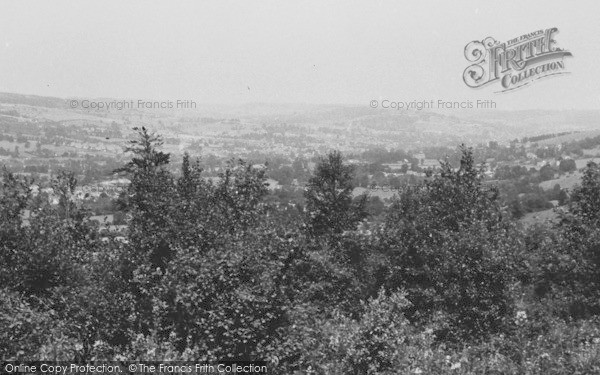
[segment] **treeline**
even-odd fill
[[[300,212],[268,204],[264,171],[240,160],[232,161],[215,182],[204,179],[201,163],[184,156],[179,174],[168,171],[170,155],[160,151],[161,139],[143,128],[127,148],[133,159],[118,170],[132,181],[119,200],[120,210],[129,217],[126,238],[104,238],[88,218],[89,213],[72,199],[77,182],[72,173],[62,172],[51,183],[59,198],[57,205],[31,195],[31,182],[5,171],[0,192],[0,358],[7,360],[214,360],[218,359],[267,360],[273,373],[374,374],[596,373],[600,365],[600,257],[600,167],[589,164],[580,187],[574,190],[559,224],[522,229],[500,201],[498,189],[484,182],[471,150],[462,146],[459,169],[444,162],[439,171],[416,185],[405,187],[384,215],[384,221],[366,231],[360,229],[369,221],[366,196],[352,200],[354,170],[337,151],[320,158],[304,192],[305,206]],[[28,226],[23,224],[22,211],[31,210]]]
[[[520,218],[526,213],[549,209],[554,207],[552,201],[556,201],[557,205],[561,206],[567,203],[568,197],[568,193],[567,189],[561,188],[560,184],[555,184],[552,189],[545,190],[539,186],[541,182],[552,180],[558,175],[573,172],[577,170],[575,161],[572,159],[562,159],[556,168],[547,164],[543,166],[538,170],[532,167],[528,169],[527,167],[517,165],[513,166],[501,166],[497,167],[494,173],[494,179],[499,180],[498,185],[501,192],[502,201],[509,205],[512,213],[516,218]]]
[[[564,135],[570,134],[573,132],[558,132],[560,133],[555,133],[539,135],[538,136],[526,137],[522,138],[521,142],[523,143],[530,142],[536,142],[544,140],[558,137]]]

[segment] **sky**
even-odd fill
[[[530,1],[219,1],[0,1],[0,91],[68,98],[78,97],[183,100],[217,104],[280,103],[369,105],[371,100],[410,101],[435,100],[454,101],[494,100],[498,109],[600,109],[600,49],[596,43],[600,32],[600,2],[595,0],[571,1],[540,0]],[[569,74],[537,81],[525,88],[498,94],[499,84],[477,89],[468,88],[463,81],[463,72],[469,64],[464,55],[465,44],[491,36],[500,41],[505,41],[533,31],[552,27],[560,29],[556,39],[558,45],[574,55],[564,61]]]

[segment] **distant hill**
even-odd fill
[[[145,124],[161,134],[230,141],[234,139],[242,147],[263,149],[267,146],[280,145],[302,148],[306,153],[321,152],[333,148],[348,152],[376,147],[391,149],[419,150],[429,147],[453,147],[461,143],[473,145],[495,141],[507,143],[512,140],[547,134],[571,133],[541,141],[550,144],[600,134],[600,111],[557,111],[537,110],[517,111],[483,110],[400,110],[369,107],[368,103],[361,105],[268,104],[262,103],[219,105],[200,103],[193,109],[159,109],[147,110],[143,108],[113,109],[106,111],[70,107],[68,99],[9,93],[0,93],[0,104],[10,107],[26,106],[32,108],[9,108],[31,119],[45,119],[58,122],[73,121],[74,126],[82,125],[87,128],[92,123],[109,124],[113,122],[131,127]],[[97,98],[89,100],[106,102],[119,101],[124,99]]]
[[[555,145],[568,142],[578,141],[582,140],[586,138],[592,138],[600,135],[600,129],[594,130],[582,131],[558,136],[538,141],[532,143],[536,143],[539,145]]]
[[[58,98],[54,97],[48,97],[32,95],[26,95],[10,93],[0,93],[0,103],[25,105],[41,107],[50,108],[63,108],[67,107],[65,99]]]

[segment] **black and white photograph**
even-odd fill
[[[113,374],[442,375],[600,375],[600,3],[592,0],[461,1],[168,0],[0,0],[0,374]]]

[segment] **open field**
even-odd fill
[[[557,219],[558,215],[555,211],[555,209],[550,209],[526,214],[519,220],[527,227],[536,224],[540,224],[548,222],[553,222]]]

